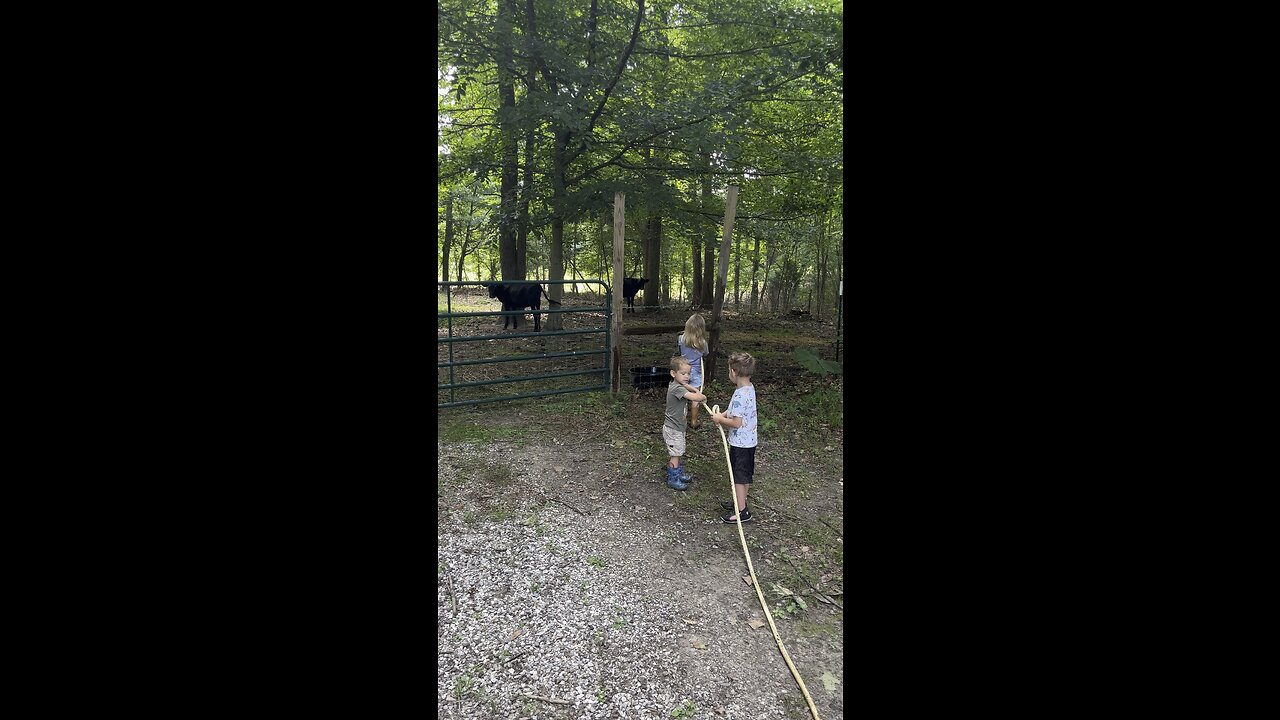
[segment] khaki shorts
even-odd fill
[[[668,448],[668,453],[670,457],[679,457],[684,455],[686,448],[685,433],[674,430],[664,424],[662,431],[663,438]]]

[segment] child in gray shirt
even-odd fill
[[[687,489],[692,477],[682,471],[681,462],[686,450],[685,434],[686,430],[686,417],[689,407],[688,401],[701,402],[706,400],[706,396],[698,392],[690,383],[691,365],[684,357],[676,356],[670,360],[670,372],[673,379],[669,384],[666,399],[665,417],[662,432],[664,441],[668,449],[669,461],[666,467],[666,482],[668,487],[682,491]]]

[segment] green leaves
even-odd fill
[[[820,358],[812,348],[800,348],[792,353],[792,357],[806,370],[820,376],[832,374],[842,374],[842,365]]]

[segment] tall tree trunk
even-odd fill
[[[760,235],[756,234],[754,242],[754,249],[752,262],[751,283],[752,287],[750,304],[753,312],[758,310],[758,295],[759,289],[757,283],[757,276],[760,258]]]
[[[452,212],[453,202],[453,198],[452,193],[448,193],[446,201],[446,222],[445,239],[443,247],[442,272],[442,281],[449,282],[449,255],[454,233]]]
[[[714,297],[714,280],[715,260],[716,226],[715,222],[709,222],[704,229],[704,243],[703,276],[700,291],[701,304],[706,307],[710,307]],[[702,210],[706,213],[711,213],[711,177],[707,174],[702,181]],[[710,159],[707,155],[707,165],[710,169]]]
[[[564,279],[563,243],[567,196],[565,181],[565,175],[567,162],[566,149],[569,137],[568,131],[559,128],[555,134],[552,168],[552,232],[549,263],[549,281],[560,281]],[[563,328],[563,314],[558,313],[547,315],[545,326],[548,330],[559,330]],[[550,299],[559,302],[563,296],[563,286],[554,282],[548,284],[547,293]]]
[[[823,210],[822,223],[820,227],[818,245],[818,264],[817,287],[818,302],[816,319],[820,320],[823,305],[825,301],[825,278],[828,261],[829,252],[826,247],[827,243],[827,224],[830,210],[829,206]]]
[[[644,290],[644,301],[643,305],[656,311],[659,305],[660,283],[660,272],[662,217],[656,210],[651,212],[648,223],[648,240],[645,246],[645,277],[649,278]]]
[[[688,266],[684,261],[681,255],[680,272],[680,288],[678,292],[678,296],[681,300],[685,297],[686,283],[686,275],[688,270]],[[696,248],[693,256],[697,257]]]
[[[773,295],[769,283],[769,278],[771,267],[776,258],[778,242],[772,241],[770,244],[766,259],[765,272],[761,290],[762,296],[770,301],[771,310],[776,311],[776,303],[772,302]]]
[[[576,286],[576,282],[582,277],[578,271],[577,261],[578,249],[578,240],[576,239],[569,243],[569,262],[571,270],[570,279],[575,282],[571,287],[574,292],[579,292]]]
[[[608,255],[611,251],[608,246],[610,239],[605,236],[608,229],[608,222],[611,221],[612,210],[607,209],[600,217],[600,222],[598,235],[598,268],[597,277],[606,282],[611,282],[606,271],[608,263]],[[602,298],[604,297],[604,291],[602,286],[596,284],[595,288]]]
[[[815,319],[821,320],[821,310],[824,299],[823,296],[825,264],[824,263],[824,248],[820,237],[820,242],[817,249],[816,270],[816,274],[814,284],[818,298],[818,304]]]
[[[734,306],[736,311],[739,307],[741,295],[739,280],[740,282],[741,249],[740,251],[740,234],[734,237],[734,279],[733,284]]]
[[[514,36],[512,25],[516,17],[515,0],[499,0],[496,26],[500,37],[498,53],[497,74],[500,102],[503,112],[498,112],[502,152],[501,193],[500,211],[498,224],[499,236],[498,240],[502,280],[518,280],[516,242],[517,186],[517,146],[515,121],[511,119],[515,106],[512,41]]]
[[[532,129],[526,132],[525,142],[523,184],[519,212],[516,248],[516,278],[522,280],[527,280],[527,240],[529,228],[529,211],[533,190],[533,153],[534,133]]]
[[[702,301],[701,286],[701,250],[698,232],[695,228],[690,235],[691,245],[692,267],[692,282],[690,286],[690,302],[692,306],[696,308],[700,306]]]
[[[458,260],[458,281],[465,281],[464,270],[464,262],[470,248],[470,244],[472,232],[472,227],[471,220],[474,216],[474,201],[469,201],[469,205],[467,217],[468,219],[463,241]],[[477,281],[479,278],[479,274],[477,274]]]

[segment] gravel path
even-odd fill
[[[438,718],[597,720],[607,718],[669,720],[673,717],[775,720],[810,717],[767,627],[752,632],[744,622],[762,614],[753,592],[740,578],[745,571],[729,562],[691,564],[663,549],[697,541],[694,531],[639,518],[643,512],[601,512],[585,517],[559,504],[539,504],[535,493],[520,493],[524,504],[501,519],[467,523],[457,511],[440,522],[438,557]],[[522,466],[521,477],[539,473],[537,461]],[[823,720],[837,720],[843,712],[823,712]],[[442,462],[451,449],[441,448]]]
[[[774,692],[717,670],[717,657],[725,653],[718,641],[731,627],[721,619],[691,618],[684,598],[656,597],[646,581],[653,569],[643,558],[666,542],[654,528],[629,528],[622,538],[617,527],[588,529],[574,512],[543,509],[540,517],[559,530],[536,530],[513,520],[472,529],[462,523],[441,531],[438,561],[449,573],[439,588],[439,717],[530,717],[669,719],[677,708],[697,708],[688,717],[734,717],[762,719],[787,717],[777,694],[800,694],[782,662],[758,656],[770,649],[754,638],[750,657],[732,657],[781,670],[791,689],[773,682]],[[537,696],[572,703],[564,706],[520,696]],[[625,546],[631,555],[610,550]]]

